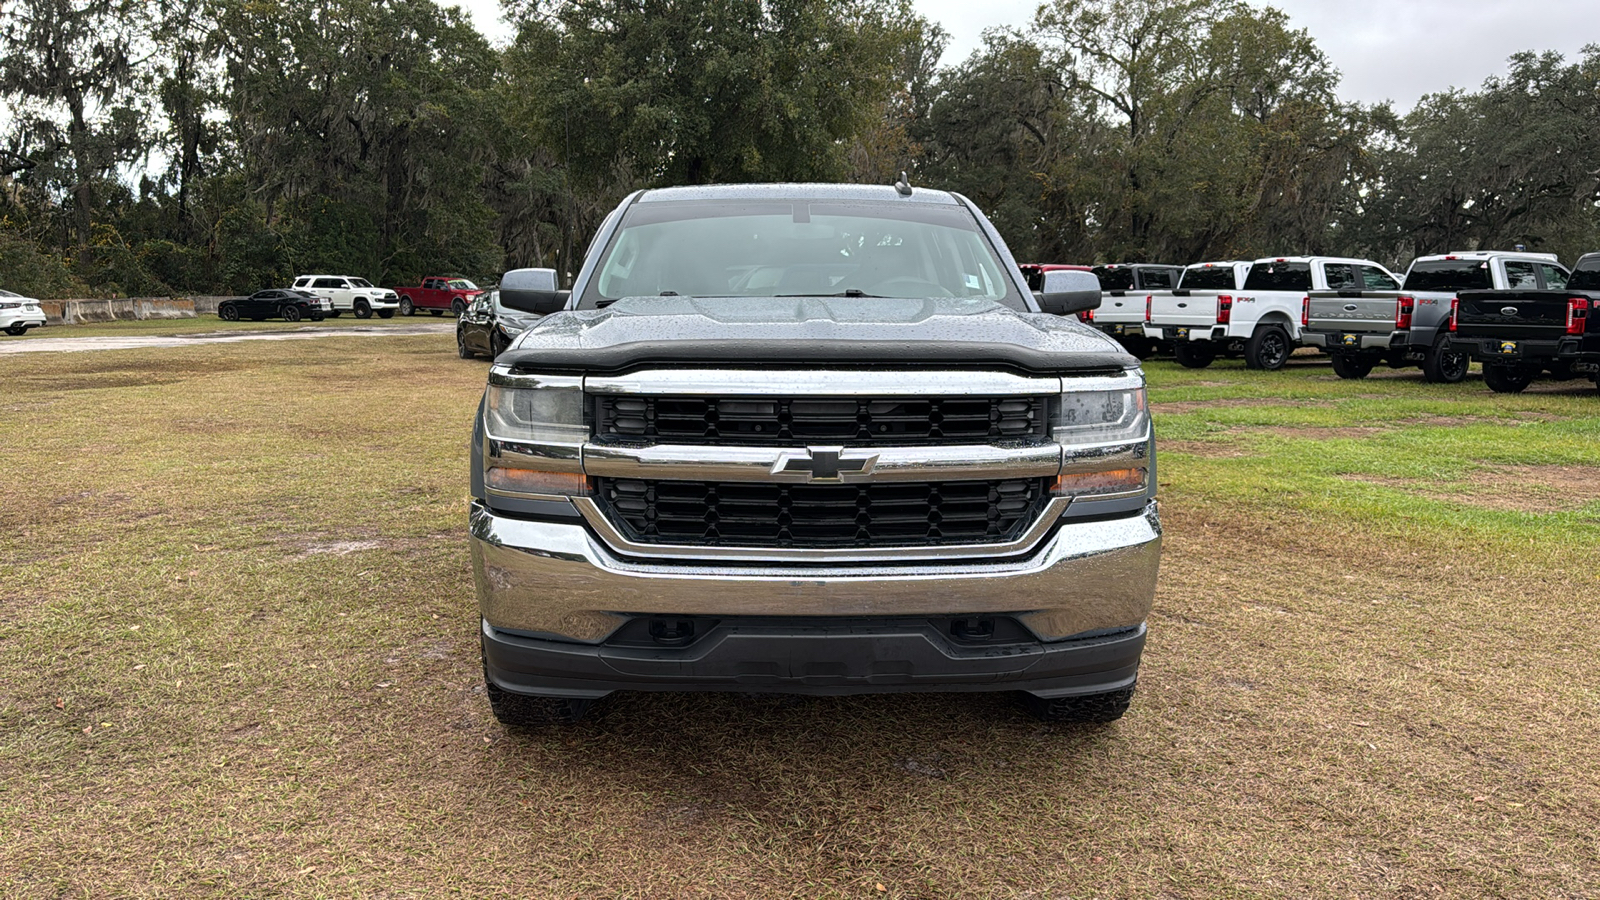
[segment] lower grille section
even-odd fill
[[[597,479],[597,499],[615,526],[634,542],[685,545],[797,548],[952,545],[1001,543],[1016,539],[1030,527],[1049,498],[1045,478],[994,481],[801,485]]]

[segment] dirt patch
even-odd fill
[[[1289,438],[1311,440],[1346,439],[1363,439],[1390,432],[1388,428],[1380,426],[1266,426],[1247,429],[1252,433],[1269,434]]]
[[[1161,440],[1158,444],[1159,452],[1174,452],[1207,458],[1237,458],[1251,455],[1249,451],[1230,441],[1207,441]]]
[[[1459,485],[1444,485],[1388,476],[1346,475],[1347,480],[1383,485],[1436,500],[1467,503],[1487,509],[1542,514],[1568,512],[1600,500],[1600,468],[1579,466],[1511,466],[1474,471]]]
[[[1202,410],[1235,408],[1278,407],[1331,407],[1335,405],[1332,401],[1320,400],[1297,400],[1285,398],[1262,397],[1260,398],[1226,398],[1211,400],[1183,401],[1150,403],[1150,409],[1157,414],[1182,414]]]

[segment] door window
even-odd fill
[[[1394,279],[1382,270],[1372,266],[1360,266],[1360,274],[1365,290],[1397,290],[1399,286]]]
[[[1357,279],[1354,265],[1339,263],[1329,263],[1324,265],[1324,271],[1328,289],[1333,290],[1359,290],[1361,286]]]
[[[1538,290],[1538,284],[1534,264],[1530,262],[1516,261],[1505,261],[1504,266],[1508,289]]]
[[[1563,290],[1567,288],[1568,274],[1558,266],[1547,264],[1540,264],[1538,268],[1544,280],[1546,290]]]

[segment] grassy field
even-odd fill
[[[1270,375],[1225,362],[1198,372],[1152,362],[1167,546],[1139,695],[1123,721],[1096,731],[1038,724],[1005,695],[795,699],[722,695],[614,695],[582,726],[539,735],[509,735],[491,719],[481,688],[465,526],[467,439],[486,364],[455,359],[449,335],[15,356],[0,360],[0,877],[3,897],[982,897],[1005,898],[1425,897],[1600,897],[1600,455],[1600,396],[1589,382],[1543,385],[1522,396],[1494,396],[1478,381],[1435,388],[1410,371],[1346,383],[1307,360]]]
[[[411,317],[396,315],[386,320],[375,316],[362,320],[347,312],[336,318],[325,318],[319,322],[303,321],[292,323],[279,319],[271,319],[260,322],[249,321],[225,322],[213,314],[203,314],[193,318],[133,320],[89,323],[69,326],[57,325],[33,328],[20,337],[0,333],[0,346],[12,341],[100,336],[164,336],[189,335],[223,331],[236,332],[274,332],[294,330],[306,327],[348,328],[352,327],[379,328],[442,322],[453,323],[455,317],[446,313],[436,317],[425,312]]]

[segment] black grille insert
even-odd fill
[[[611,521],[631,540],[639,543],[796,548],[951,545],[1001,543],[1019,538],[1030,526],[1048,500],[1046,478],[994,481],[804,485],[597,479],[598,499]]]
[[[1044,437],[1046,426],[1046,405],[1044,397],[829,398],[825,397],[642,397],[601,395],[596,398],[597,439],[603,441],[649,440],[696,445],[764,445],[828,443],[878,445],[905,445],[969,443]]]

